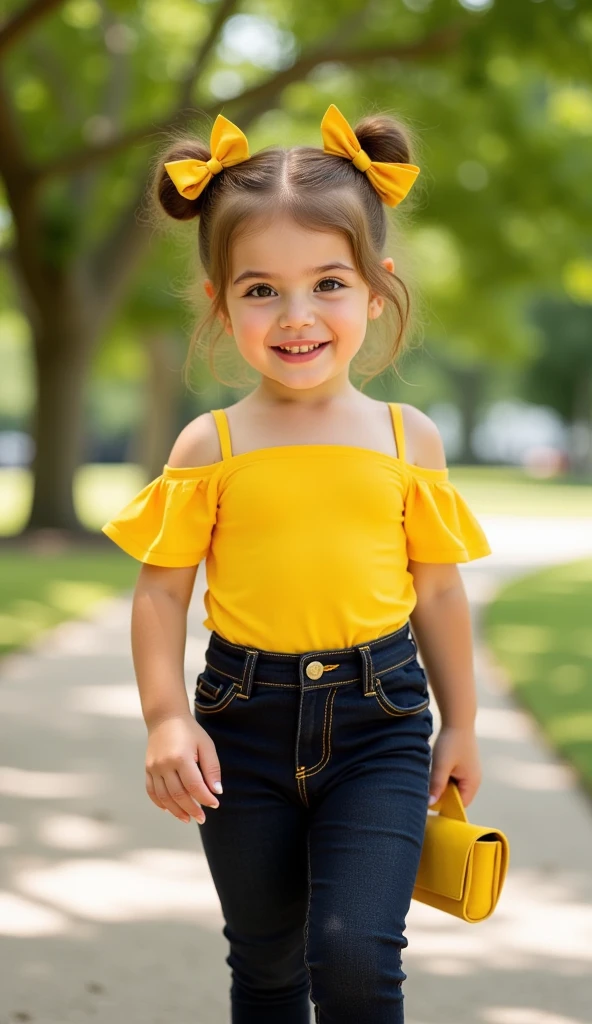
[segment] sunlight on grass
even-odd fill
[[[75,506],[80,519],[88,529],[100,529],[102,525],[134,497],[149,481],[140,466],[128,464],[114,465],[93,464],[80,467],[76,476],[74,491]]]
[[[592,517],[592,481],[539,480],[528,477],[519,467],[450,466],[450,480],[460,491],[477,515],[492,515]]]
[[[592,710],[586,714],[581,712],[580,713],[556,718],[549,723],[548,733],[553,740],[561,743],[578,741],[590,743],[592,740]]]
[[[543,653],[549,650],[552,643],[547,631],[544,627],[525,625],[517,625],[510,623],[496,627],[496,641],[506,652],[519,654],[526,650],[530,652]]]
[[[137,577],[139,564],[113,547],[113,551],[43,555],[37,552],[7,551],[0,553],[0,655],[32,641],[41,633],[57,625],[62,621],[87,615],[101,601],[133,588]]]
[[[32,483],[31,476],[28,470],[17,468],[4,468],[0,469],[0,535],[9,536],[18,532],[23,528],[32,499]]]
[[[500,664],[506,671],[517,697],[535,716],[549,740],[580,773],[585,785],[592,791],[592,631],[590,627],[590,610],[592,606],[592,559],[583,559],[532,574],[508,585],[484,611],[483,622],[486,638]]]
[[[581,665],[569,664],[565,664],[559,666],[554,670],[549,673],[549,681],[553,688],[559,693],[575,693],[583,689],[586,684],[586,673],[584,669]]]
[[[100,600],[107,598],[113,594],[113,588],[96,581],[77,581],[56,579],[50,582],[46,589],[46,598],[53,607],[69,615],[75,616],[81,608],[88,607]]]

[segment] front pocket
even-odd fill
[[[404,664],[395,666],[374,675],[373,686],[377,702],[386,713],[392,716],[406,716],[421,713],[429,706],[430,700],[426,675],[414,653]]]
[[[211,668],[207,667],[204,671],[197,676],[194,698],[194,710],[205,714],[219,712],[228,706],[235,698],[240,690],[233,680],[216,673]]]

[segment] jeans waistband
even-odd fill
[[[364,693],[373,693],[373,678],[416,657],[417,648],[407,622],[397,630],[373,640],[347,648],[308,651],[300,654],[269,651],[230,642],[213,630],[206,653],[206,663],[233,679],[239,695],[248,699],[254,682],[279,683],[284,687],[311,688],[326,687],[338,683],[363,681]]]

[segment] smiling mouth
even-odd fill
[[[272,346],[272,348],[292,354],[303,353],[313,351],[330,343],[330,342],[307,343],[288,343],[290,344]]]

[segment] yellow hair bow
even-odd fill
[[[405,197],[414,183],[420,171],[418,166],[406,163],[372,161],[368,155],[362,148],[354,132],[345,118],[334,104],[331,104],[323,117],[321,128],[325,152],[350,159],[358,170],[364,172],[384,203],[391,207],[398,205]]]
[[[218,115],[212,128],[210,142],[211,158],[207,161],[191,158],[165,162],[164,166],[180,194],[189,199],[196,199],[215,175],[224,169],[249,159],[249,150],[247,138],[239,128],[222,115]]]

